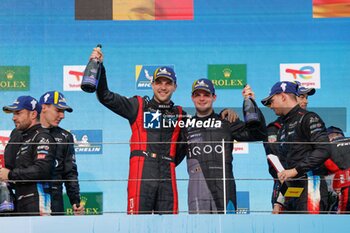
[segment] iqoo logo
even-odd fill
[[[214,152],[218,154],[219,154],[223,152],[223,148],[222,145],[210,146],[212,145],[205,145],[204,147],[196,146],[193,147],[190,152],[191,156],[196,156],[201,155],[212,154],[210,153]]]
[[[299,78],[307,80],[312,78],[312,74],[313,74],[315,70],[314,67],[310,66],[305,66],[298,69],[290,69],[288,68],[285,70],[287,74],[288,73],[292,74],[294,79],[297,79],[297,74]]]

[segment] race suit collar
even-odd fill
[[[168,104],[162,103],[157,102],[154,98],[153,96],[149,103],[150,105],[151,106],[156,109],[171,109],[174,105],[174,104],[171,100]]]
[[[297,104],[297,105],[290,110],[282,119],[284,122],[287,121],[300,111],[303,109]]]
[[[32,132],[36,130],[42,126],[38,123],[22,132],[23,137],[24,136],[28,135]]]
[[[196,119],[201,120],[205,120],[210,118],[214,118],[216,114],[213,109],[212,113],[207,116],[203,117],[201,117],[197,116],[197,114],[194,116]]]

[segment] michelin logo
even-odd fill
[[[75,153],[78,154],[102,154],[103,150],[103,146],[102,141],[103,141],[102,134],[102,130],[72,130],[71,132],[73,136],[73,138],[75,145]]]

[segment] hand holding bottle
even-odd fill
[[[8,175],[10,171],[9,169],[5,168],[0,168],[0,181],[7,181],[8,179]]]
[[[254,101],[255,99],[255,94],[251,88],[247,83],[242,91],[242,94],[244,98],[245,99],[249,98],[249,97],[253,99]]]
[[[89,61],[94,60],[92,59],[98,60],[101,64],[103,61],[103,54],[101,50],[101,46],[102,47],[99,43],[99,45],[96,45],[98,46],[94,48],[93,51],[90,56]]]
[[[101,64],[103,60],[103,55],[101,51],[102,45],[98,44],[90,56],[90,58],[89,62],[86,67],[84,72],[82,81],[81,85],[81,89],[86,92],[91,93],[95,92],[97,88],[99,79],[101,74]]]
[[[77,204],[73,204],[72,208],[73,208],[74,215],[83,215],[85,214],[85,210],[84,205],[83,205],[79,203]]]
[[[244,98],[243,105],[243,111],[244,119],[247,125],[254,127],[256,127],[260,125],[260,120],[258,112],[258,108],[254,100],[255,99],[255,95],[250,86],[249,85],[245,85],[244,90],[243,88],[242,94]]]

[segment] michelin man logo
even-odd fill
[[[162,68],[160,68],[157,75],[163,74],[170,75],[172,74],[165,69],[167,68],[160,69]]]
[[[160,128],[160,116],[162,115],[158,109],[155,113],[148,112],[144,112],[144,128]]]
[[[145,76],[147,79],[147,81],[148,79],[151,83],[153,79],[153,76],[150,75],[148,70],[146,69],[144,70]]]
[[[32,110],[34,110],[36,106],[37,102],[38,101],[33,100],[30,102],[32,106]]]
[[[207,87],[209,86],[202,80],[203,81],[197,81],[197,84],[194,86],[196,87],[200,86]]]
[[[287,84],[283,82],[281,85],[280,85],[283,91],[284,92],[285,92]]]
[[[47,102],[49,97],[50,97],[50,94],[48,92],[44,97],[44,103],[46,103]]]

